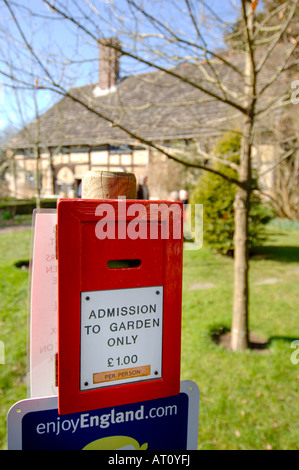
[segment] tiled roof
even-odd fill
[[[229,106],[208,96],[197,88],[181,80],[162,71],[155,71],[143,74],[130,76],[122,79],[114,91],[95,96],[96,84],[71,89],[69,93],[98,112],[147,140],[164,141],[177,139],[206,138],[218,135],[231,125],[235,116],[240,123],[240,113]],[[69,97],[65,97],[40,116],[40,146],[68,146],[83,145],[96,146],[104,144],[134,144],[136,140]],[[206,64],[195,66],[187,63],[172,69],[176,73],[208,88],[212,91],[223,96],[226,91],[220,92],[216,84],[207,82],[204,71],[213,74],[212,69]],[[230,90],[240,94],[237,101],[241,103],[243,81],[239,74],[215,62],[213,69]],[[33,122],[26,127],[32,137],[28,139],[28,132],[22,130],[7,142],[7,148],[19,149],[33,146],[37,124]],[[269,71],[273,72],[278,65],[268,65],[268,72],[263,72],[259,87],[269,79]],[[238,53],[229,57],[237,67],[242,67],[242,55]],[[286,88],[290,86],[287,81],[281,80],[274,85]],[[273,97],[273,93],[270,86],[267,95]],[[235,99],[228,94],[228,98]]]

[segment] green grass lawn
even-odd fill
[[[234,353],[213,343],[210,332],[220,327],[230,328],[231,322],[233,283],[233,260],[212,254],[205,248],[197,252],[185,252],[184,267],[183,320],[182,333],[182,379],[193,379],[198,384],[201,394],[199,429],[199,449],[298,449],[299,436],[298,421],[299,414],[298,399],[299,365],[292,364],[290,358],[293,351],[290,346],[293,340],[299,338],[299,300],[298,295],[299,273],[299,231],[284,232],[271,228],[271,236],[266,247],[257,249],[250,263],[250,329],[264,339],[269,341],[269,345],[266,349],[257,351],[251,350],[244,353]],[[216,286],[207,290],[192,290],[197,283],[211,283]],[[258,285],[262,281],[269,283]]]
[[[27,363],[26,355],[27,343],[27,308],[28,286],[28,271],[19,269],[14,264],[21,260],[28,260],[30,255],[30,247],[31,233],[29,229],[21,232],[0,234],[0,341],[4,341],[5,351],[5,364],[0,364],[0,450],[6,447],[6,416],[9,409],[15,402],[27,397],[27,387],[26,383]]]
[[[261,350],[249,350],[244,353],[234,353],[215,344],[211,338],[211,332],[223,327],[229,329],[231,323],[233,280],[233,260],[213,254],[205,247],[197,251],[184,251],[182,346],[181,378],[192,380],[197,383],[201,393],[198,449],[298,449],[299,436],[298,421],[299,414],[298,403],[299,364],[292,364],[291,355],[294,351],[291,347],[292,341],[299,338],[299,306],[298,295],[299,273],[299,230],[288,231],[272,226],[269,230],[271,236],[265,247],[256,249],[255,254],[251,260],[250,275],[250,328],[257,336],[269,341],[268,347]],[[15,267],[15,262],[29,258],[30,248],[30,230],[8,234],[0,234],[0,338],[5,344],[5,364],[0,364],[0,449],[6,449],[6,414],[11,405],[27,396],[26,383],[27,313],[28,272]]]

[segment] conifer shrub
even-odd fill
[[[235,184],[231,183],[223,178],[205,170],[199,178],[191,196],[191,204],[203,204],[203,242],[211,247],[215,252],[227,255],[232,255],[234,250],[234,201],[237,188]],[[256,194],[252,192],[251,197],[251,205],[249,217],[249,236],[248,238],[249,248],[262,243],[266,240],[265,225],[273,218],[274,214],[271,207],[262,203],[261,198]],[[220,158],[228,160],[235,163],[239,163],[240,153],[240,134],[236,133],[227,133],[223,137],[216,145],[213,153]],[[218,162],[212,167],[231,177],[237,178],[237,172],[233,168]],[[253,187],[256,187],[257,182],[253,180]]]

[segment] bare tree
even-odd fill
[[[24,115],[24,109],[28,103],[24,101],[24,97],[20,97],[20,90],[16,87],[14,90],[15,102],[17,106],[17,112],[28,142],[28,146],[29,144],[33,150],[35,162],[35,169],[34,173],[35,189],[36,207],[40,209],[41,185],[40,158],[40,112],[39,110],[37,96],[36,97],[37,90],[32,90],[32,99],[34,106],[34,127],[33,131],[27,127],[28,122]]]
[[[5,176],[9,169],[9,162],[8,162],[6,157],[6,153],[4,149],[6,140],[7,140],[15,133],[15,129],[9,126],[8,126],[1,132],[0,133],[0,198],[4,198],[5,197],[9,194],[7,182]]]
[[[31,56],[39,70],[40,83],[39,88],[53,91],[74,101],[91,113],[104,120],[144,145],[157,150],[169,158],[186,166],[206,170],[221,176],[237,186],[235,202],[235,279],[232,330],[232,350],[243,350],[249,345],[248,330],[248,232],[250,197],[253,187],[252,169],[253,147],[256,128],[269,116],[279,112],[280,108],[290,104],[291,94],[290,84],[283,84],[281,77],[298,64],[297,52],[298,32],[293,33],[289,29],[298,6],[298,0],[287,0],[259,18],[256,12],[258,0],[238,0],[239,11],[233,4],[232,12],[239,14],[238,39],[241,46],[235,55],[228,54],[227,48],[221,46],[221,35],[229,29],[229,17],[219,13],[205,0],[149,1],[127,0],[123,2],[86,0],[82,2],[75,0],[64,2],[60,0],[41,0],[48,9],[36,11],[15,1],[3,0],[12,21],[14,34],[18,36],[24,54]],[[115,113],[114,107],[99,108],[89,99],[83,97],[66,88],[57,69],[53,72],[53,57],[33,46],[28,38],[19,14],[26,9],[36,21],[46,19],[51,25],[55,21],[61,21],[70,27],[78,37],[96,45],[105,44],[105,36],[117,36],[121,42],[110,42],[109,47],[123,56],[128,68],[132,69],[133,64],[137,64],[139,72],[144,67],[161,72],[173,80],[184,83],[197,92],[199,102],[205,100],[220,104],[227,112],[229,119],[239,123],[242,134],[240,164],[235,166],[238,177],[232,178],[214,168],[212,163],[219,160],[219,156],[212,155],[199,146],[196,159],[191,158],[144,135],[139,128],[132,128],[122,117],[126,112]],[[0,62],[0,73],[7,82],[27,89],[32,87],[32,75],[29,71],[18,76],[17,66],[10,71]],[[75,62],[55,55],[55,63],[60,62],[60,71],[64,70]],[[183,62],[191,63],[196,73],[188,74],[184,68],[179,66]],[[273,57],[279,48],[281,59],[279,63],[273,62]],[[233,165],[227,160],[223,160],[224,165]],[[282,49],[281,38],[286,38]],[[148,107],[155,103],[146,103]]]

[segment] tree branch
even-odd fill
[[[287,19],[283,25],[282,26],[279,32],[275,37],[275,38],[269,46],[265,52],[259,63],[256,68],[256,73],[259,73],[262,69],[265,63],[276,46],[284,33],[287,29],[294,15],[299,0],[293,0],[289,3],[293,3],[293,6],[290,11]]]
[[[200,164],[196,163],[188,162],[178,158],[163,147],[131,131],[125,127],[118,123],[115,123],[115,121],[87,105],[78,98],[65,91],[64,96],[69,98],[81,105],[87,110],[108,122],[114,127],[118,128],[137,141],[141,143],[158,151],[166,156],[170,159],[185,166],[192,168],[196,168],[208,171],[212,173],[222,177],[226,180],[238,186],[243,186],[237,179],[227,176],[226,174],[205,165]]]
[[[110,47],[123,55],[127,56],[139,62],[147,65],[165,73],[182,81],[189,84],[195,88],[212,97],[222,102],[231,106],[239,111],[243,114],[246,114],[247,110],[240,104],[227,98],[223,98],[216,93],[202,86],[198,83],[191,80],[184,76],[177,73],[172,69],[167,69],[153,62],[147,60],[129,51],[115,45],[111,43]],[[48,2],[48,0],[43,0],[43,2],[50,6],[54,11],[63,16],[66,20],[70,21],[100,44],[106,45],[90,31],[88,30],[82,25],[74,18],[68,15],[64,12]]]

